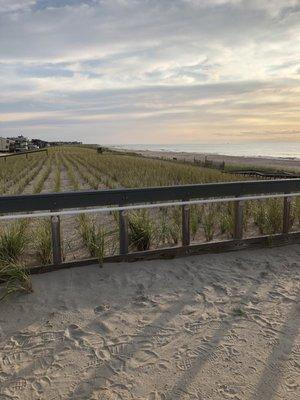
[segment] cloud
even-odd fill
[[[8,0],[10,1],[4,0],[0,0],[0,11],[1,13],[14,12],[22,10],[24,11],[32,6],[36,3],[36,0]]]
[[[56,127],[69,135],[73,129],[92,141],[119,138],[122,131],[127,133],[127,140],[136,139],[139,132],[142,141],[152,140],[149,134],[166,132],[168,140],[201,140],[221,132],[231,138],[242,139],[241,132],[270,132],[278,126],[277,132],[298,131],[300,123],[297,113],[300,104],[299,63],[297,57],[300,50],[300,2],[296,0],[271,0],[267,2],[239,0],[151,0],[44,0],[0,1],[0,88],[2,96],[0,100],[0,134],[5,135],[7,131],[38,129],[51,136]]]

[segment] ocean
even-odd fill
[[[248,143],[239,143],[232,144],[228,143],[224,144],[152,144],[130,144],[113,146],[112,147],[130,150],[140,150],[163,151],[199,153],[216,154],[233,156],[260,157],[272,157],[290,159],[299,158],[300,163],[300,141],[272,142]]]

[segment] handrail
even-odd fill
[[[142,209],[170,207],[189,205],[196,205],[229,202],[234,202],[260,200],[273,198],[282,199],[290,198],[291,194],[283,194],[262,195],[256,196],[243,196],[235,197],[215,198],[195,200],[179,201],[140,204],[116,206],[86,208],[78,209],[79,208],[57,211],[50,211],[18,213],[0,215],[0,220],[13,220],[25,218],[41,218],[53,216],[74,215],[94,213],[100,213],[120,211],[140,210]],[[300,196],[300,192],[293,192],[292,195],[294,197]]]
[[[188,200],[201,198],[206,199],[213,197],[240,196],[279,193],[291,193],[300,191],[300,179],[284,179],[273,181],[249,181],[187,185],[122,189],[115,189],[91,191],[85,191],[54,193],[27,195],[0,196],[0,213],[8,213],[29,211],[56,210],[111,205],[120,205],[147,203],[163,201]]]

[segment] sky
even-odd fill
[[[0,0],[0,136],[14,136],[18,134],[52,140],[80,140],[86,143],[121,144],[140,143],[241,143],[267,141],[300,141],[300,0]]]

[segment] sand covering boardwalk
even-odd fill
[[[103,270],[93,266],[71,269],[33,277],[34,294],[13,296],[0,304],[1,339],[0,344],[0,399],[44,399],[50,400],[67,399],[156,400],[161,399],[208,400],[228,399],[243,400],[300,399],[300,245],[279,248],[185,258],[168,261],[153,261],[130,264],[107,265]]]

